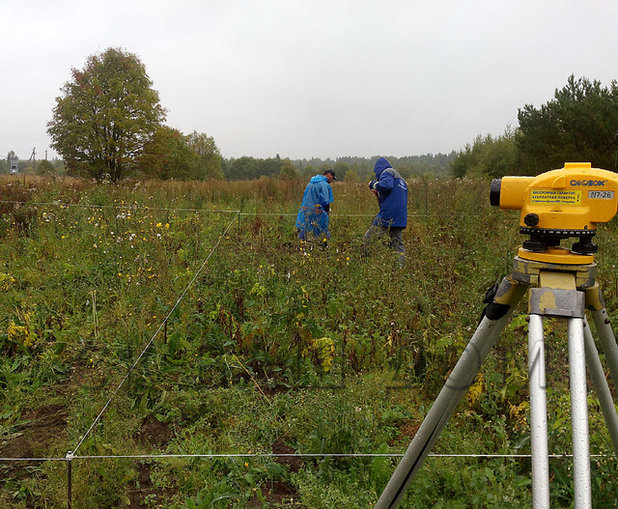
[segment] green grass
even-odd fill
[[[8,179],[0,182],[2,200],[28,203],[0,205],[0,455],[62,457],[78,443],[149,341],[153,342],[78,451],[78,455],[337,453],[402,453],[477,325],[486,289],[508,272],[520,241],[516,214],[488,207],[488,181],[419,179],[410,183],[410,224],[404,235],[408,256],[402,271],[394,254],[378,246],[369,259],[361,257],[362,237],[378,206],[362,184],[336,184],[329,248],[301,247],[294,234],[294,218],[305,183],[262,179],[258,182],[164,183],[157,182],[99,185],[83,180],[32,180],[24,184]],[[394,469],[396,458],[251,458],[79,459],[73,460],[73,507],[308,507],[372,507]],[[471,394],[465,397],[434,448],[437,454],[528,453],[526,335],[525,308],[522,304],[484,365]],[[530,460],[450,458],[429,458],[410,488],[402,507],[512,507],[531,504]],[[1,463],[0,506],[15,507],[66,507],[66,463],[47,462],[25,466]],[[560,321],[546,321],[552,452],[570,451],[566,334]],[[613,222],[599,231],[599,276],[610,315],[618,308],[617,233]],[[614,507],[617,498],[615,457],[593,460],[593,497],[598,507]],[[551,460],[552,505],[570,506],[572,466],[568,460]],[[595,399],[591,392],[591,448],[594,453],[610,454],[611,444]],[[184,298],[170,311],[195,277]],[[154,336],[167,316],[167,326]]]

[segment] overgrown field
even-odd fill
[[[73,508],[226,508],[261,507],[372,508],[399,459],[387,456],[334,457],[323,454],[402,454],[478,323],[485,290],[508,273],[520,242],[516,214],[490,208],[487,181],[418,179],[410,182],[409,226],[405,234],[407,257],[403,270],[385,246],[375,246],[370,258],[361,257],[361,241],[378,204],[364,184],[336,183],[330,240],[326,249],[298,244],[293,223],[305,183],[264,179],[252,182],[98,184],[80,180],[18,180],[5,178],[0,188],[0,458],[63,458],[71,450]],[[443,454],[529,454],[526,308],[522,303],[432,452]],[[526,458],[429,457],[401,507],[496,508],[531,506],[530,461]],[[67,506],[67,461],[5,462],[0,462],[0,507],[62,508]],[[571,452],[566,332],[563,322],[546,321],[551,453]],[[618,465],[594,392],[590,393],[591,453],[610,456],[592,459],[594,507],[616,507]],[[611,317],[618,310],[618,231],[613,223],[599,231],[599,278]],[[572,461],[551,459],[552,507],[569,507],[572,502]]]

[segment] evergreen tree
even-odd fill
[[[566,87],[555,91],[554,98],[538,108],[528,104],[518,111],[520,134],[517,139],[517,144],[522,153],[526,169],[533,174],[562,167],[564,162],[573,161],[591,162],[595,167],[617,171],[616,162],[618,151],[618,83],[613,80],[609,88],[602,87],[599,81],[590,81],[585,78],[576,79],[572,74],[568,79]]]

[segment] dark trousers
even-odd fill
[[[406,251],[403,242],[403,232],[404,228],[400,227],[391,227],[377,226],[372,224],[364,235],[363,244],[363,252],[365,256],[368,256],[368,247],[374,238],[382,239],[387,235],[389,235],[390,239],[389,243],[391,248],[396,252],[400,253],[399,259],[400,265],[404,264]]]

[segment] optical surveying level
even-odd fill
[[[408,487],[464,394],[471,385],[485,358],[509,320],[516,305],[528,289],[528,347],[533,509],[545,509],[550,507],[546,393],[543,316],[561,317],[567,320],[574,482],[574,508],[592,508],[587,401],[586,366],[593,382],[615,452],[618,457],[618,414],[586,315],[586,309],[592,315],[614,386],[618,388],[618,346],[607,314],[599,285],[595,280],[597,266],[593,258],[598,247],[591,242],[598,225],[610,221],[617,212],[618,174],[592,167],[590,163],[566,163],[564,168],[544,173],[534,177],[507,177],[491,182],[490,204],[506,209],[520,210],[520,232],[529,236],[514,259],[513,272],[486,294],[483,316],[475,332],[452,371],[376,504],[375,509],[391,509],[398,506]],[[573,237],[577,240],[570,249],[560,245],[561,241]]]
[[[545,252],[548,248],[559,245],[561,238],[578,237],[579,241],[572,246],[573,253],[587,255],[597,252],[597,246],[590,241],[596,232],[596,224],[609,222],[617,212],[618,175],[612,172],[591,168],[591,163],[566,163],[564,168],[544,173],[536,177],[506,177],[494,180],[491,185],[490,200],[492,205],[507,209],[521,210],[520,223],[520,233],[529,234],[531,238],[523,243],[523,248],[535,252]],[[551,257],[542,257],[547,261],[551,261]]]

